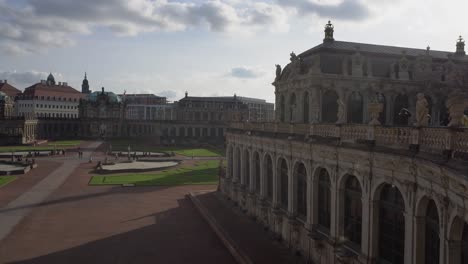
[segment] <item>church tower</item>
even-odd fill
[[[82,93],[87,94],[89,94],[90,93],[88,80],[87,79],[87,75],[85,71],[85,75],[82,83]]]

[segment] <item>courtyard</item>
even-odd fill
[[[101,142],[69,142],[70,149],[65,156],[50,156],[37,158],[38,167],[23,175],[1,178],[0,187],[0,263],[154,263],[156,259],[161,263],[235,263],[234,259],[186,196],[190,192],[216,189],[219,157],[192,157],[191,153],[204,153],[188,149],[189,155],[183,156],[185,148],[171,149],[178,152],[175,156],[182,159],[179,165],[166,169],[141,173],[123,173],[100,175],[94,172],[97,161],[104,161],[106,148]],[[84,157],[80,160],[72,149],[79,147],[84,153]],[[121,187],[130,183],[137,187]],[[88,163],[90,156],[94,162]]]

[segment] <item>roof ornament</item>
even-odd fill
[[[430,46],[428,45],[426,48],[426,55],[429,55],[430,50]]]
[[[331,25],[331,21],[328,21],[328,24],[325,25],[325,31],[324,29],[325,34],[324,43],[327,42],[333,42],[334,40],[333,36],[334,32],[334,27],[332,23]]]
[[[465,51],[464,47],[465,49],[465,42],[463,38],[461,37],[463,36],[459,36],[458,41],[456,45],[456,53],[454,54],[459,55],[466,55]]]
[[[185,94],[185,98],[189,97],[188,96],[188,91],[186,91]]]

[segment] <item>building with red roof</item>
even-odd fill
[[[12,98],[14,98],[21,93],[21,91],[10,84],[9,84],[7,80],[0,80],[0,92],[2,92],[6,94],[8,96]]]
[[[47,79],[33,85],[25,89],[23,93],[17,97],[17,112],[18,116],[24,116],[44,118],[78,118],[78,107],[80,99],[84,97],[84,95],[69,85],[65,82],[60,82],[56,83],[54,77],[51,73]]]

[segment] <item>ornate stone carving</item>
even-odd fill
[[[428,126],[429,116],[428,103],[423,93],[419,93],[417,94],[416,113],[416,122],[414,125],[418,127],[427,126]]]
[[[276,66],[276,76],[275,81],[276,81],[280,80],[281,76],[281,74],[282,70],[280,65],[278,64],[274,65]]]
[[[378,102],[372,102],[368,104],[368,110],[370,114],[371,120],[369,123],[369,125],[381,125],[380,121],[378,120],[381,112],[383,111],[383,104]]]

